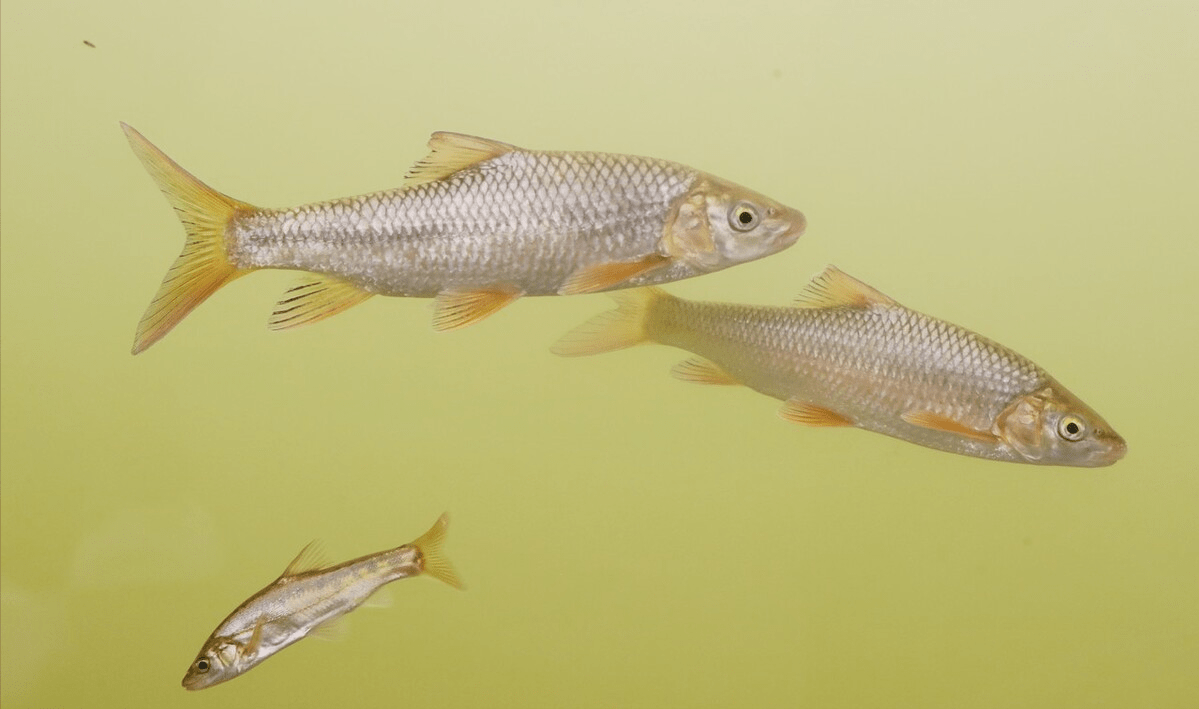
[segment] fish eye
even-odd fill
[[[746,202],[741,202],[734,206],[729,213],[729,223],[736,231],[749,231],[757,226],[760,220],[758,213],[754,206]]]
[[[1078,441],[1082,439],[1085,433],[1086,428],[1083,420],[1076,416],[1070,415],[1066,415],[1061,418],[1058,424],[1058,434],[1064,439],[1070,441]]]
[[[210,668],[210,662],[206,659],[202,658],[197,660],[195,664],[195,669],[199,672],[203,673],[207,672]]]

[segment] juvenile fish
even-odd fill
[[[572,294],[663,283],[706,273],[773,254],[795,243],[805,228],[804,215],[766,197],[706,173],[664,160],[615,154],[531,151],[488,139],[443,132],[432,134],[429,155],[409,171],[405,185],[393,190],[288,209],[261,209],[214,191],[178,166],[133,128],[121,124],[135,152],[175,208],[187,232],[186,244],[139,324],[133,348],[135,355],[161,338],[195,307],[229,281],[259,268],[296,269],[311,274],[282,297],[268,323],[275,330],[321,321],[374,295],[434,297],[434,328],[447,331],[477,322],[524,295]]]
[[[684,349],[701,356],[677,364],[672,373],[683,380],[706,384],[741,384],[786,402],[781,412],[785,419],[811,426],[854,426],[936,449],[1000,461],[1092,467],[1110,465],[1124,456],[1127,445],[1108,423],[1035,364],[1003,346],[953,324],[918,313],[830,266],[807,286],[794,307],[759,307],[686,301],[652,288],[612,294],[620,306],[575,329],[554,346],[555,353],[568,356],[593,354],[630,346],[648,340]]]
[[[248,599],[220,624],[204,644],[181,682],[186,689],[197,690],[229,680],[251,669],[278,651],[302,639],[319,626],[329,623],[358,607],[383,585],[398,580],[426,573],[457,588],[461,585],[454,571],[440,551],[449,519],[443,514],[430,530],[412,543],[324,568],[318,568],[310,544],[292,561],[278,579]]]

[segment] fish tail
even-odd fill
[[[422,571],[458,589],[462,589],[463,585],[449,561],[442,552],[441,547],[444,542],[448,524],[448,513],[443,513],[428,531],[411,544],[421,552],[421,565]]]
[[[651,314],[656,303],[673,297],[658,288],[645,287],[607,293],[617,302],[617,308],[594,317],[566,334],[551,347],[551,351],[562,356],[583,356],[603,353],[629,347],[654,339],[649,329]]]
[[[192,310],[225,284],[250,271],[238,268],[229,261],[224,242],[226,226],[237,212],[256,208],[217,192],[193,176],[168,157],[131,126],[120,123],[132,148],[177,213],[186,231],[186,240],[182,252],[171,267],[138,325],[132,352],[136,354],[146,349],[164,336]]]

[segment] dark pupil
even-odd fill
[[[197,662],[197,669],[201,671],[207,671],[209,667],[209,662],[205,660],[201,660]]]
[[[738,219],[741,224],[748,224],[752,222],[754,217],[748,210],[744,210],[739,214]]]
[[[1071,435],[1076,435],[1081,430],[1078,424],[1074,422],[1069,422],[1066,426],[1066,431]]]

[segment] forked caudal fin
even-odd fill
[[[566,334],[551,347],[551,351],[562,356],[581,356],[597,354],[625,348],[648,341],[650,337],[646,330],[647,320],[652,306],[656,301],[673,297],[658,288],[648,287],[607,293],[617,302],[617,309],[603,313],[582,324]]]
[[[231,198],[212,189],[183,169],[131,127],[120,123],[132,148],[177,213],[186,231],[186,240],[182,252],[168,271],[158,291],[139,323],[132,351],[135,355],[161,339],[191,311],[226,283],[248,272],[237,268],[229,260],[225,249],[224,236],[226,225],[237,212],[256,209],[251,205]]]
[[[463,585],[450,563],[441,550],[448,526],[448,513],[443,513],[428,531],[410,544],[419,550],[422,556],[422,571],[456,588],[462,589]]]

